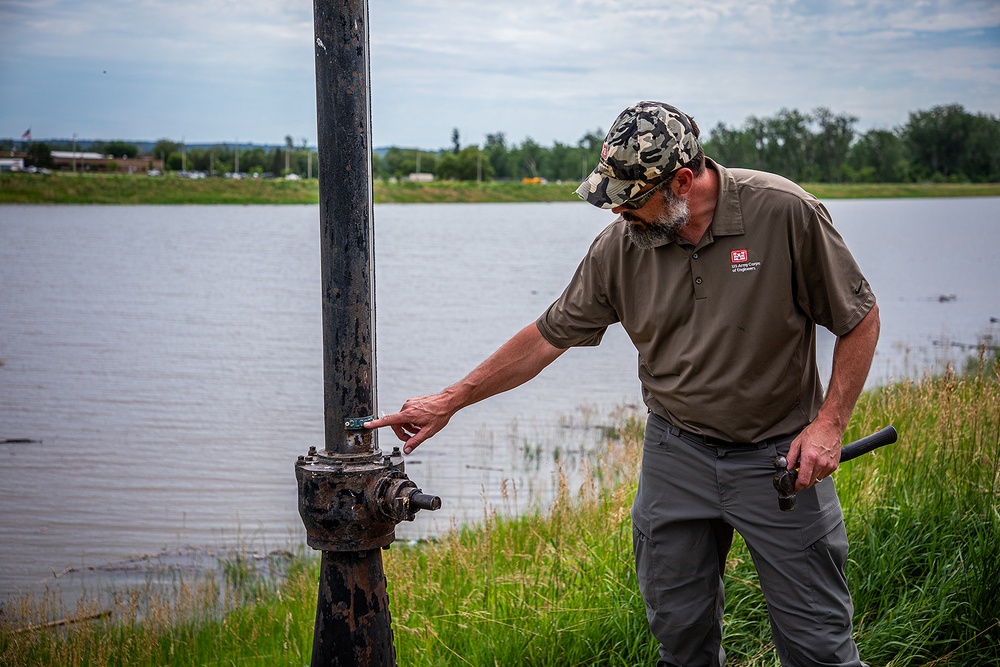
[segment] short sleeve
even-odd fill
[[[846,334],[859,323],[875,304],[874,294],[842,237],[834,227],[828,211],[820,202],[803,202],[810,210],[809,215],[803,216],[804,224],[797,232],[797,251],[795,261],[796,297],[799,305],[813,321],[839,336]]]
[[[599,238],[582,261],[560,297],[537,319],[536,324],[543,337],[554,346],[561,349],[577,346],[595,346],[600,343],[608,326],[618,321],[618,315],[611,302],[608,285],[601,270]]]

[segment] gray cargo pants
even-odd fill
[[[749,547],[766,601],[775,646],[783,667],[863,665],[852,637],[853,608],[844,573],[848,547],[841,509],[832,478],[797,494],[797,510],[780,512],[772,482],[775,454],[786,454],[793,436],[756,445],[712,446],[699,442],[651,412],[647,424],[639,486],[632,512],[636,569],[650,629],[660,644],[660,666],[695,667],[725,665],[725,653],[721,645],[724,602],[723,573],[735,528]]]

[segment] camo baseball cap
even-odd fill
[[[613,208],[632,198],[649,183],[663,180],[691,161],[699,150],[698,133],[689,116],[670,105],[654,101],[642,101],[624,110],[613,124],[604,142],[599,163],[590,176],[576,190],[577,195],[591,204],[606,209]]]

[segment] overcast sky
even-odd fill
[[[606,130],[621,108],[644,98],[670,102],[694,116],[706,132],[720,122],[740,127],[749,115],[770,116],[785,108],[807,112],[821,106],[858,117],[857,130],[891,129],[905,124],[909,112],[957,102],[969,111],[1000,115],[1000,0],[714,0],[707,2],[556,0],[375,0],[369,5],[373,146],[450,147],[452,128],[459,128],[462,144],[483,144],[487,133],[504,132],[509,142],[576,143],[587,131]],[[18,138],[30,127],[33,139],[68,138],[229,142],[283,143],[286,135],[316,145],[312,3],[305,0],[0,0],[0,137]]]

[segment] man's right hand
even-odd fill
[[[365,424],[366,428],[372,429],[390,426],[398,438],[404,442],[403,450],[405,454],[409,454],[424,441],[437,433],[447,425],[455,411],[447,407],[448,402],[445,391],[437,394],[411,398],[405,401],[399,412],[381,417]]]

